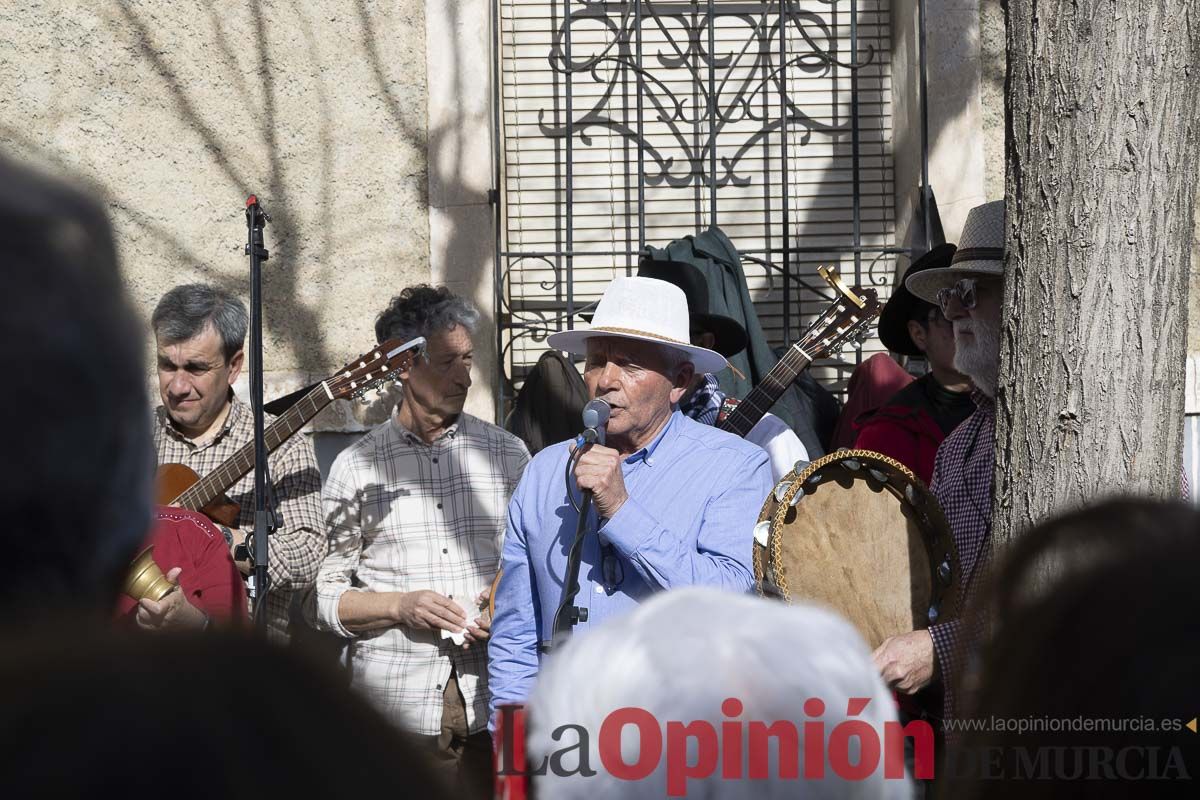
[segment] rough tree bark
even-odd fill
[[[1200,11],[1195,0],[1009,0],[1007,11],[1007,275],[998,403],[993,533],[998,549],[1054,511],[1120,493],[1173,498],[1180,490],[1188,277],[1200,138],[1200,64]]]

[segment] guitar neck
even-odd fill
[[[252,438],[217,468],[203,477],[170,504],[192,510],[201,510],[225,493],[254,468],[254,442]],[[323,385],[319,384],[264,430],[265,445],[268,455],[294,435],[332,401]]]
[[[724,429],[744,438],[749,432],[765,415],[784,392],[810,364],[811,360],[798,345],[792,345],[784,356],[746,397],[737,403],[736,407],[718,427]]]

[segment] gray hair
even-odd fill
[[[667,796],[667,747],[647,778],[630,782],[610,774],[599,756],[600,729],[611,713],[632,707],[649,713],[669,738],[668,722],[706,722],[717,731],[728,722],[742,722],[747,732],[755,722],[792,721],[798,733],[799,758],[803,760],[805,720],[820,720],[829,732],[849,717],[872,726],[884,744],[885,722],[897,723],[895,703],[872,663],[869,648],[850,624],[830,611],[804,605],[790,605],[710,588],[689,588],[660,593],[627,615],[577,637],[546,661],[532,692],[527,715],[529,763],[541,765],[547,756],[580,743],[583,737],[565,725],[586,729],[588,756],[593,775],[547,773],[536,777],[539,793],[569,800],[635,800]],[[719,765],[707,779],[694,779],[689,795],[700,797],[745,798],[909,798],[909,782],[903,778],[885,778],[882,756],[877,770],[862,780],[846,780],[835,774],[803,783],[781,777],[779,760],[770,766],[768,779],[722,779]],[[640,761],[631,730],[621,735],[621,758],[627,765]],[[851,715],[847,707],[850,698],[869,699],[861,713]],[[739,713],[726,716],[723,705],[730,697],[738,701]],[[816,698],[825,706],[818,716],[810,712],[805,701]],[[560,756],[568,773],[578,765],[575,755]]]
[[[248,324],[248,314],[240,299],[221,289],[205,284],[187,284],[174,287],[163,296],[154,310],[151,322],[156,337],[161,343],[172,344],[190,340],[211,325],[220,337],[225,361],[229,362],[244,346]]]
[[[685,363],[691,363],[692,359],[690,355],[681,349],[667,345],[660,346],[667,373],[674,378],[678,373],[679,368]]]
[[[408,341],[417,337],[429,338],[433,334],[460,326],[472,333],[476,330],[480,317],[479,312],[469,300],[452,292],[445,286],[437,287],[421,284],[404,289],[377,318],[375,325],[377,341],[381,343],[389,339]]]

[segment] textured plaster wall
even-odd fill
[[[1000,0],[980,0],[981,86],[983,134],[985,158],[985,177],[986,197],[987,201],[1003,199],[1005,191],[1005,99],[1006,35],[1004,11]]]
[[[271,257],[264,270],[265,350],[269,397],[325,374],[373,343],[373,318],[405,284],[431,280],[427,122],[426,3],[421,0],[204,1],[86,0],[0,4],[0,148],[10,155],[83,177],[107,201],[132,295],[146,319],[163,291],[181,282],[209,281],[249,297],[243,205],[246,194],[256,192],[274,219],[265,234]],[[326,426],[354,425],[345,417],[325,419]]]
[[[928,91],[929,182],[934,190],[947,241],[956,242],[969,209],[984,201],[985,180],[983,107],[981,103],[979,0],[928,0],[926,24],[926,64]],[[893,93],[898,241],[909,242],[908,228],[918,199],[917,188],[921,182],[918,5],[916,0],[892,0],[893,52]]]
[[[425,0],[428,83],[430,279],[473,299],[484,318],[475,338],[474,384],[468,397],[467,411],[485,419],[493,420],[498,379],[494,317],[494,211],[487,194],[493,183],[492,57],[491,0]]]

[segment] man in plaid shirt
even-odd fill
[[[402,374],[403,398],[394,416],[337,456],[322,494],[330,542],[308,610],[317,627],[350,639],[352,683],[367,693],[394,722],[421,736],[458,796],[488,797],[491,780],[491,741],[488,732],[487,640],[491,626],[481,609],[498,568],[508,502],[529,458],[525,445],[513,435],[462,411],[471,382],[472,337],[479,315],[469,302],[442,288],[419,286],[405,289],[377,319],[378,340],[426,338],[426,351]]]
[[[955,369],[973,379],[976,410],[943,441],[937,452],[931,489],[940,502],[953,535],[958,553],[959,609],[965,609],[972,600],[991,557],[991,511],[994,458],[994,400],[998,379],[1003,280],[1004,201],[995,201],[970,210],[959,247],[949,266],[911,274],[906,283],[908,290],[922,299],[937,303],[953,326],[955,337]],[[887,638],[872,655],[887,684],[909,695],[930,684],[939,672],[944,689],[943,718],[955,717],[955,690],[962,673],[963,650],[969,638],[958,620],[932,623],[929,629]]]
[[[248,315],[241,301],[226,292],[200,283],[175,287],[162,297],[151,319],[157,345],[157,368],[161,405],[155,410],[154,441],[158,464],[177,463],[188,466],[201,477],[213,471],[253,438],[253,411],[233,394],[232,386],[243,367]],[[272,583],[266,604],[268,635],[275,641],[287,641],[291,603],[313,585],[326,543],[320,509],[320,474],[310,442],[298,434],[268,457],[278,528],[270,538],[268,574]],[[254,526],[254,477],[251,471],[230,489],[227,495],[241,506],[238,530],[221,527],[228,547],[243,575],[251,574],[252,564],[233,555]]]

